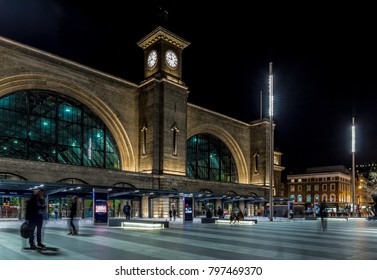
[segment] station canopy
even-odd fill
[[[84,184],[74,184],[63,182],[50,183],[21,180],[14,180],[0,179],[0,196],[8,195],[12,196],[17,195],[30,195],[34,189],[40,189],[44,190],[46,195],[51,196],[59,196],[66,197],[76,195],[79,197],[92,197],[93,193],[107,193],[109,199],[126,199],[132,197],[140,197],[145,196],[153,198],[160,197],[189,197],[193,198],[197,201],[203,201],[219,199],[225,202],[240,201],[244,201],[248,203],[269,202],[269,198],[255,195],[250,195],[222,194],[206,192],[183,192],[175,190],[163,189],[151,189],[137,188],[130,185],[121,187],[115,186],[108,187]],[[290,198],[278,197],[274,197],[274,202],[286,202],[291,200]]]

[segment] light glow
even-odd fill
[[[273,115],[273,76],[271,73],[269,76],[269,116],[272,117]]]
[[[356,137],[355,125],[353,122],[352,127],[352,153],[356,152],[355,151],[355,147],[356,139],[355,141]]]

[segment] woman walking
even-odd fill
[[[78,235],[77,230],[77,229],[74,223],[74,219],[77,213],[77,196],[73,196],[71,199],[70,214],[70,233],[69,231],[68,235]]]

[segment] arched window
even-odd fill
[[[235,163],[231,153],[225,144],[221,140],[214,136],[209,134],[201,134],[191,137],[187,142],[187,175],[189,178],[206,180],[238,183],[238,176]]]
[[[306,198],[306,202],[309,203],[311,203],[311,195],[309,194],[307,194]]]
[[[27,180],[23,177],[15,174],[9,173],[2,173],[4,172],[0,173],[0,179],[13,180],[18,180],[25,181]]]
[[[302,202],[302,196],[300,193],[297,197],[297,201],[300,202]]]
[[[74,178],[66,178],[58,181],[59,183],[72,184],[80,184],[84,185],[88,184],[88,183],[82,180]]]
[[[0,157],[6,157],[40,161],[114,169],[120,169],[120,159],[118,149],[114,140],[108,129],[100,119],[87,107],[76,100],[52,91],[34,89],[15,92],[0,99]]]

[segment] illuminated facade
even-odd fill
[[[231,205],[235,204],[253,216],[256,207],[262,207],[249,200],[235,200],[236,197],[266,197],[269,191],[269,122],[267,118],[245,123],[187,102],[189,91],[182,79],[182,54],[189,43],[164,28],[158,27],[138,42],[144,53],[145,79],[139,84],[128,81],[4,38],[0,38],[0,193],[3,208],[22,208],[30,187],[41,186],[46,189],[51,206],[59,205],[62,214],[65,202],[74,186],[77,193],[82,194],[82,217],[90,217],[93,203],[92,196],[83,194],[93,188],[100,194],[113,188],[120,194],[124,190],[135,190],[118,196],[114,193],[108,205],[110,216],[121,216],[120,209],[126,199],[133,204],[134,217],[166,217],[173,204],[178,210],[178,216],[184,217],[185,199],[193,199],[193,213],[201,206],[214,208],[227,206],[223,198],[232,193]],[[274,186],[281,185],[281,153],[274,152]],[[203,199],[203,194],[212,194],[211,201]],[[12,215],[23,218],[21,211]]]
[[[300,174],[293,174],[287,175],[288,193],[293,202],[296,216],[314,215],[315,211],[318,210],[318,206],[322,201],[326,201],[331,216],[349,216],[352,203],[352,199],[351,170],[343,166],[324,166],[322,167],[307,168],[305,172]],[[371,199],[367,192],[367,182],[363,176],[358,175],[356,179],[356,194],[355,209],[360,216],[366,216],[369,210]]]

